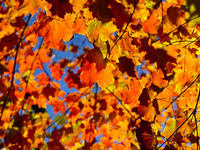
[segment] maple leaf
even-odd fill
[[[38,59],[35,59],[36,56],[34,54],[33,56],[29,55],[26,57],[26,63],[27,65],[26,66],[22,66],[21,70],[27,70],[29,66],[30,69],[31,67],[35,70],[37,68],[43,69],[42,68],[41,64]]]
[[[83,70],[80,75],[80,77],[82,84],[86,86],[90,86],[96,82],[97,80],[97,73],[96,64],[94,63],[89,64],[89,63],[90,62],[86,61],[83,66]]]
[[[45,96],[41,95],[39,95],[39,96],[36,100],[36,102],[39,108],[46,108],[46,104],[47,98]]]
[[[146,20],[143,24],[143,25],[145,32],[149,32],[151,34],[157,34],[158,32],[156,28],[156,25],[157,27],[160,23],[160,22],[157,17],[156,17],[152,15],[147,19],[149,20]]]
[[[18,40],[17,42],[18,37],[16,33],[12,33],[12,34],[7,35],[1,38],[0,44],[1,42],[0,47],[2,49],[6,49],[8,51],[13,49],[15,44],[16,46],[18,42]],[[4,56],[7,57],[9,56]]]
[[[142,115],[142,119],[149,122],[153,122],[154,120],[154,118],[156,114],[155,108],[153,106],[149,105],[148,107],[140,105],[138,108],[138,112]]]
[[[48,149],[51,150],[55,150],[59,149],[60,150],[64,150],[64,149],[63,145],[59,142],[55,140],[54,141],[48,142]]]
[[[52,48],[57,48],[58,50],[59,46],[60,40],[68,41],[72,38],[73,34],[72,27],[74,18],[73,14],[72,16],[67,16],[66,20],[65,20],[58,18],[54,19],[50,17],[44,16],[46,18],[41,19],[40,22],[37,23],[35,29],[37,31],[38,35],[43,37],[44,39],[44,43],[47,47]],[[61,28],[65,29],[64,31],[60,30]]]
[[[68,66],[69,61],[70,60],[68,60],[64,58],[59,61],[60,66],[62,69],[66,68],[67,64]]]
[[[180,22],[182,19],[183,14],[184,16],[184,12],[180,11],[181,10],[177,7],[172,7],[172,6],[168,8],[167,13],[168,17],[171,22],[172,23],[176,25],[182,24]]]
[[[45,48],[40,48],[42,49],[38,50],[39,51],[38,54],[39,60],[42,62],[49,63],[51,60],[49,56],[48,57],[49,51],[49,50]],[[36,52],[37,54],[37,51]]]
[[[47,77],[45,73],[40,73],[42,74],[37,75],[37,78],[39,82],[39,84],[44,85],[48,85],[50,82],[50,80],[48,76]]]
[[[123,91],[122,98],[124,102],[125,103],[129,104],[132,108],[135,107],[137,107],[140,103],[139,99],[138,101],[140,94],[141,96],[142,91],[142,87],[139,81],[135,79],[131,79],[129,85],[130,90],[129,88],[129,90],[125,90]]]
[[[119,69],[122,73],[127,72],[128,75],[132,77],[136,77],[135,72],[134,68],[135,70],[135,65],[133,64],[132,59],[130,59],[126,57],[121,57],[120,56],[118,65]]]
[[[67,105],[71,105],[73,103],[78,99],[80,95],[77,93],[69,93],[67,97],[65,97],[65,101],[67,102]]]
[[[40,9],[45,10],[46,1],[36,0],[24,0],[22,5],[20,7],[20,3],[18,6],[15,6],[19,8],[17,9],[20,9],[21,13],[25,13],[26,16],[29,12],[30,13],[33,15],[37,12],[38,12],[38,8],[40,7]],[[15,16],[14,13],[13,16]]]
[[[107,63],[106,68],[99,71],[97,75],[97,82],[99,86],[99,87],[104,88],[105,88],[111,84],[114,80],[112,72],[115,68],[111,63]]]
[[[49,9],[54,17],[54,15],[56,15],[62,18],[64,18],[65,14],[68,13],[72,13],[73,9],[72,11],[72,6],[69,2],[69,0],[55,0],[57,1],[53,0],[46,0],[47,2],[51,4],[51,8]]]
[[[75,87],[73,88],[79,89],[83,87],[82,82],[81,84],[79,74],[75,74],[70,70],[69,70],[66,78],[65,79],[66,84],[67,83],[69,88]]]
[[[83,66],[85,62],[84,61],[86,60],[90,63],[95,63],[96,65],[96,67],[97,71],[98,71],[105,68],[106,66],[106,61],[107,63],[106,59],[103,58],[103,55],[99,48],[95,45],[94,44],[94,48],[88,51],[88,52],[84,58],[84,60],[82,64]]]
[[[58,80],[61,80],[61,76],[65,73],[60,69],[60,65],[58,64],[55,65],[51,67],[52,77]]]
[[[82,9],[83,9],[85,5],[86,5],[88,1],[86,0],[70,0],[70,2],[73,6],[71,7],[73,7],[73,11],[76,13],[80,12],[81,10]]]
[[[83,132],[82,138],[86,140],[90,143],[94,142],[92,141],[95,140],[95,136],[94,129],[95,131],[94,126],[93,124],[92,126],[87,128],[84,133]]]
[[[143,149],[155,149],[157,144],[157,140],[155,136],[153,134],[151,130],[150,123],[149,123],[146,121],[141,120],[139,128],[136,129],[136,135],[138,139],[138,140],[140,143],[140,148]]]
[[[113,146],[113,150],[117,150],[124,149],[126,147],[124,145],[115,143]]]
[[[102,41],[105,41],[110,40],[109,36],[115,32],[117,31],[117,29],[115,25],[114,25],[112,21],[110,21],[106,23],[103,24],[102,22],[94,20],[90,20],[87,24],[87,27],[86,34],[89,40],[95,43],[98,39]]]
[[[164,135],[167,139],[176,129],[176,120],[172,118],[170,118],[166,121],[164,130],[162,134],[163,134],[163,137]]]
[[[49,96],[54,96],[54,94],[56,90],[56,89],[50,86],[50,84],[47,85],[47,86],[43,88],[42,93],[47,97],[45,98],[49,98]]]
[[[43,108],[39,108],[38,105],[32,105],[31,108],[34,112],[35,113],[40,113],[41,112],[43,113],[47,110]]]
[[[113,9],[109,8],[108,9],[109,1],[101,0],[97,0],[96,2],[91,5],[90,6],[90,11],[93,12],[93,16],[98,18],[103,22],[105,22],[111,20],[114,16],[113,12],[112,14],[112,10]]]
[[[104,57],[103,56],[99,48],[95,46],[94,47],[94,48],[88,52],[83,60],[82,65],[83,70],[82,71],[80,75],[81,81],[84,85],[89,85],[89,86],[95,83],[96,82],[98,83],[100,87],[105,88],[112,82],[114,81],[113,75],[112,72],[115,68],[111,63],[107,63],[107,60],[102,58]]]
[[[156,86],[161,87],[166,87],[168,83],[167,81],[163,79],[164,77],[164,75],[161,69],[160,68],[157,72],[153,72],[152,75],[153,76],[152,81]]]
[[[87,23],[85,19],[83,19],[84,17],[84,15],[79,13],[77,17],[76,18],[75,22],[73,26],[73,33],[76,34],[74,33],[78,34],[76,33],[80,34],[85,35],[87,28],[86,22]],[[85,1],[81,0],[81,3]]]
[[[48,103],[48,104],[53,106],[54,113],[58,113],[59,110],[61,113],[64,113],[66,108],[65,107],[63,103],[65,102],[61,100],[60,100],[56,97],[52,98],[51,96]]]

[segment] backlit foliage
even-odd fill
[[[30,149],[51,150],[99,150],[108,149],[112,150],[183,149],[199,149],[200,125],[199,93],[200,89],[200,47],[200,0],[194,0],[71,0],[2,0],[0,8],[0,141],[0,148],[6,148],[12,150]],[[85,40],[75,42],[77,34],[86,36]],[[87,38],[94,48],[89,48]],[[66,42],[71,41],[68,48]],[[50,116],[54,112],[54,117]]]

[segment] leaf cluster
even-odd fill
[[[0,121],[0,148],[6,147],[11,150],[25,149],[58,150],[70,149],[74,150],[105,149],[120,150],[139,149],[143,150],[166,149],[199,149],[200,113],[199,107],[200,87],[199,81],[200,71],[199,49],[200,25],[200,4],[198,0],[168,0],[164,1],[160,0],[11,0],[0,1]],[[57,116],[52,118],[51,113]],[[53,112],[49,111],[51,106]]]

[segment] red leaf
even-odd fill
[[[42,92],[46,97],[48,100],[49,96],[54,96],[54,94],[56,90],[55,88],[50,87],[49,83],[47,86],[43,88]]]
[[[132,77],[136,77],[135,72],[134,68],[135,70],[135,65],[133,64],[132,59],[130,59],[126,57],[120,57],[119,60],[119,64],[118,65],[119,69],[122,73],[127,72],[128,75]]]
[[[97,71],[98,71],[105,68],[106,66],[106,61],[107,60],[103,59],[103,55],[99,48],[98,47],[94,45],[94,48],[91,50],[89,50],[84,59],[86,59],[86,60],[90,62],[88,63],[95,63],[96,65],[96,67]],[[85,61],[83,61],[82,66],[84,62]]]
[[[80,83],[80,79],[79,74],[75,74],[70,70],[69,70],[66,79],[65,77],[65,82],[66,82],[68,87],[71,89],[72,87],[78,89],[82,88],[83,86],[81,82]]]
[[[55,65],[51,67],[52,77],[57,80],[61,80],[61,76],[65,73],[60,69],[60,65],[59,64],[55,64]]]
[[[45,0],[49,3],[52,4],[51,8],[50,10],[53,16],[56,15],[62,18],[64,18],[65,14],[67,13],[71,13],[73,12],[72,7],[72,6],[69,2],[69,0]]]

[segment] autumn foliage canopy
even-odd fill
[[[125,150],[183,149],[199,149],[200,125],[200,107],[199,103],[200,91],[200,0],[194,0],[71,0],[0,0],[0,15],[0,147],[12,150],[25,150],[29,149],[40,150]],[[84,37],[84,41],[76,40],[77,35]],[[55,116],[49,115],[50,105]],[[89,42],[92,47],[88,46]]]

